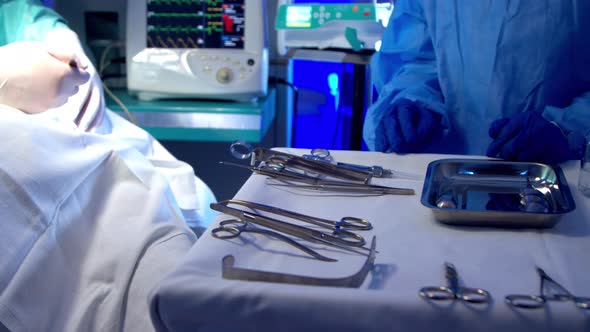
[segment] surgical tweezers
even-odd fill
[[[210,206],[212,209],[234,217],[244,221],[250,222],[254,224],[271,229],[284,234],[294,236],[307,241],[314,242],[361,254],[365,254],[358,251],[359,250],[370,251],[370,249],[363,247],[365,241],[363,237],[357,234],[348,231],[342,230],[330,234],[266,216],[230,207],[227,205],[232,204],[232,200],[228,200],[217,203],[211,203]]]

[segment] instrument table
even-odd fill
[[[420,176],[419,180],[397,179],[374,179],[373,183],[396,187],[414,188],[415,196],[348,197],[302,191],[268,185],[264,175],[252,175],[236,195],[236,199],[248,200],[310,215],[336,220],[346,216],[365,218],[373,224],[373,230],[359,232],[369,241],[375,234],[378,251],[374,266],[360,288],[343,288],[229,280],[221,279],[222,257],[233,254],[236,267],[325,278],[345,277],[357,273],[366,257],[314,244],[304,243],[338,262],[323,262],[312,258],[275,239],[255,234],[244,234],[239,238],[224,240],[212,238],[210,230],[229,217],[221,214],[191,249],[174,272],[164,278],[150,299],[152,319],[159,328],[168,331],[204,330],[209,331],[498,331],[590,331],[590,311],[578,308],[570,301],[550,301],[541,309],[515,309],[505,303],[504,297],[509,294],[539,294],[540,280],[535,270],[537,265],[576,296],[590,297],[590,198],[585,198],[577,189],[579,162],[573,161],[561,164],[577,207],[574,211],[564,215],[552,229],[519,229],[451,226],[435,221],[431,210],[420,204],[424,175],[430,161],[448,158],[480,158],[484,157],[423,154],[403,155],[353,151],[330,151],[336,161],[368,165],[376,165]],[[461,286],[486,289],[492,295],[492,301],[489,305],[473,304],[460,301],[428,302],[418,295],[423,286],[445,285],[444,262],[452,263],[456,267]],[[281,148],[280,151],[302,155],[310,150]]]

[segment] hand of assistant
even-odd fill
[[[27,113],[39,113],[51,108],[63,105],[67,99],[78,91],[78,86],[86,82],[90,77],[73,53],[49,51],[40,42],[16,42],[0,47],[0,89],[0,103],[13,107]]]
[[[401,99],[395,103],[390,114],[383,120],[389,147],[388,150],[400,153],[405,153],[420,152],[425,149],[434,138],[442,132],[442,116],[419,105],[419,104],[406,99]]]
[[[499,157],[507,160],[539,162],[553,164],[576,158],[574,154],[570,149],[567,137],[564,135],[559,127],[545,119],[538,112],[522,112],[510,118],[502,118],[493,122],[489,130],[489,134],[493,141],[489,146],[486,154],[491,157]]]

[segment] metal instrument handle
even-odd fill
[[[338,227],[347,228],[361,230],[368,230],[372,229],[372,224],[368,221],[364,219],[355,217],[343,217],[340,221],[336,223],[337,228]]]
[[[242,231],[239,227],[229,226],[220,226],[222,227],[217,227],[212,229],[211,232],[213,237],[220,239],[229,239],[238,237],[241,233]]]
[[[535,309],[540,308],[544,306],[546,301],[544,297],[541,296],[529,295],[513,294],[505,296],[505,301],[509,306],[526,309]]]
[[[243,160],[248,158],[251,157],[252,153],[254,149],[250,144],[243,140],[237,140],[230,145],[230,152],[235,158]]]
[[[476,288],[460,288],[458,293],[456,295],[457,297],[466,302],[473,303],[490,303],[491,295],[486,291],[482,289]]]
[[[334,236],[339,239],[341,243],[351,246],[356,247],[362,247],[366,242],[362,236],[358,234],[346,230],[340,229],[335,229],[332,234]]]
[[[420,289],[419,294],[423,299],[430,300],[439,301],[454,300],[456,297],[456,295],[450,288],[441,286],[432,286],[428,287],[424,287]]]

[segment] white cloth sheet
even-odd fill
[[[175,159],[146,132],[108,111],[101,125],[93,132],[85,132],[63,117],[32,116],[2,105],[0,127],[0,206],[0,324],[12,331],[153,331],[148,308],[148,293],[191,247],[197,238],[187,225],[182,212],[194,216],[194,222],[207,225],[207,205],[214,200],[211,190],[194,174],[189,166]],[[189,171],[191,180],[183,185],[171,183],[185,176]]]
[[[369,165],[379,165],[408,173],[421,175],[422,180],[382,179],[377,183],[416,189],[416,196],[336,197],[298,194],[266,185],[264,176],[253,174],[237,194],[236,198],[267,204],[302,213],[336,220],[345,216],[363,217],[372,222],[375,229],[361,233],[368,239],[377,235],[376,266],[359,289],[352,289],[225,280],[221,278],[221,260],[227,254],[235,255],[237,267],[328,278],[347,276],[357,272],[366,258],[311,244],[322,253],[340,261],[331,263],[314,260],[279,241],[256,234],[245,234],[236,239],[221,240],[211,237],[209,230],[228,216],[219,216],[175,270],[164,279],[151,298],[151,315],[160,331],[469,331],[590,331],[590,312],[578,308],[571,302],[551,302],[541,310],[515,310],[504,304],[504,296],[511,294],[539,294],[539,279],[534,266],[540,266],[553,278],[577,296],[590,296],[590,268],[588,257],[590,250],[590,199],[583,197],[577,189],[578,163],[572,162],[562,165],[577,206],[574,211],[564,216],[555,227],[548,229],[510,229],[448,226],[435,221],[431,211],[420,203],[424,175],[429,161],[452,157],[447,155],[402,155],[368,152],[333,151],[334,160]],[[420,287],[446,285],[443,268],[444,261],[453,263],[458,271],[461,285],[485,289],[491,293],[494,302],[487,306],[467,304],[459,301],[436,304],[427,302],[418,296]],[[282,149],[303,155],[308,150]]]

